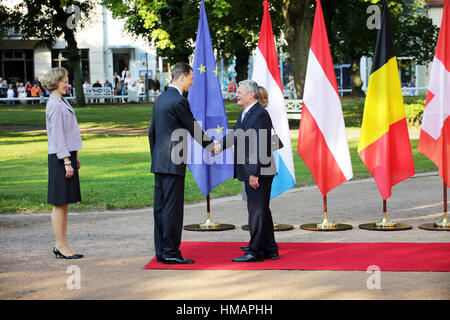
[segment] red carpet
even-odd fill
[[[151,269],[206,270],[325,270],[348,271],[366,271],[369,266],[376,265],[383,271],[450,271],[450,243],[278,243],[280,256],[280,260],[267,260],[263,262],[243,263],[236,263],[231,261],[232,258],[237,257],[243,254],[239,247],[248,244],[241,242],[182,242],[181,250],[184,257],[194,259],[196,263],[185,265],[168,265],[156,262],[156,258],[152,259],[143,269]]]

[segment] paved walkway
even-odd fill
[[[69,212],[69,241],[75,250],[86,255],[84,259],[73,261],[56,259],[51,251],[54,241],[49,214],[0,214],[0,299],[227,299],[450,299],[450,277],[448,272],[380,272],[380,289],[369,289],[367,283],[372,274],[364,271],[296,271],[279,270],[271,271],[199,271],[143,270],[144,265],[153,257],[153,228],[152,208],[102,212]],[[328,194],[329,217],[333,220],[354,225],[353,230],[338,232],[315,232],[298,229],[299,224],[321,221],[323,211],[321,194],[315,186],[295,188],[274,199],[271,204],[275,222],[295,225],[295,230],[276,233],[276,241],[281,242],[450,242],[450,232],[441,231],[436,232],[419,229],[418,224],[441,220],[442,214],[442,180],[435,174],[423,174],[401,183],[393,188],[393,195],[388,201],[388,216],[394,221],[412,224],[414,229],[408,231],[384,232],[360,230],[358,224],[375,221],[381,218],[382,201],[372,179],[352,181],[338,187]],[[237,229],[221,232],[183,232],[183,241],[249,241],[248,233],[239,228],[247,221],[246,204],[237,196],[211,200],[212,216],[216,221],[235,224]],[[205,202],[185,206],[185,224],[202,222],[205,218]],[[71,265],[79,268],[81,276],[81,289],[69,289],[66,283],[71,274],[66,272]]]
[[[148,128],[124,127],[100,127],[84,126],[80,126],[80,132],[90,134],[105,134],[128,135],[148,135]],[[33,126],[4,126],[0,125],[0,132],[26,132],[41,133],[45,133],[45,127]],[[348,139],[359,139],[360,135],[360,128],[346,128]],[[410,139],[418,139],[420,134],[420,129],[409,129],[409,133]],[[292,139],[298,137],[298,128],[290,130],[290,135]]]

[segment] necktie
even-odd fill
[[[241,123],[242,123],[246,115],[247,111],[243,111],[241,118]]]

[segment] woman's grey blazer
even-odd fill
[[[48,154],[56,154],[59,160],[70,156],[70,151],[79,151],[82,147],[82,141],[76,117],[75,112],[64,97],[61,99],[51,93],[46,106],[46,123],[48,142]]]

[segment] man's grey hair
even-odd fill
[[[246,93],[253,92],[254,94],[254,98],[257,99],[259,98],[259,87],[257,83],[255,81],[251,80],[244,80],[239,82],[239,86],[242,85],[246,88],[245,89]]]

